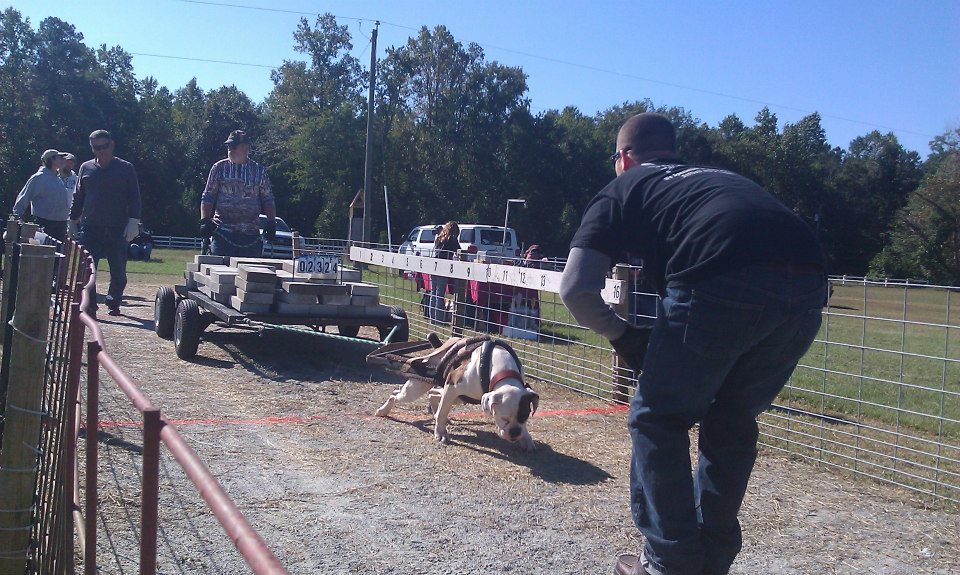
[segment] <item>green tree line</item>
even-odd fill
[[[687,161],[735,170],[760,183],[815,228],[830,257],[832,273],[920,278],[956,285],[960,278],[960,127],[934,139],[928,159],[902,147],[894,134],[873,131],[853,140],[846,149],[830,146],[817,112],[782,126],[769,108],[760,109],[750,123],[732,114],[713,127],[681,107],[657,105],[647,98],[620,103],[590,116],[573,107],[532,114],[524,70],[487,59],[480,45],[459,43],[444,26],[422,29],[404,44],[387,48],[377,67],[373,145],[375,163],[371,213],[375,241],[387,241],[382,189],[389,188],[394,243],[414,226],[451,220],[495,224],[502,221],[506,198],[525,198],[528,208],[511,211],[511,222],[525,244],[540,243],[549,255],[563,256],[587,201],[614,177],[609,159],[617,129],[628,116],[644,111],[664,112],[677,124],[680,152]],[[118,154],[137,165],[144,203],[143,222],[158,234],[196,235],[200,194],[211,163],[224,156],[223,138],[233,129],[245,129],[255,139],[254,157],[268,166],[280,215],[303,234],[346,238],[348,204],[363,186],[368,72],[352,54],[352,35],[329,14],[301,20],[292,35],[294,50],[304,58],[286,61],[271,73],[273,88],[263,102],[255,102],[234,86],[204,89],[194,80],[172,91],[152,78],[136,79],[130,54],[120,47],[88,47],[75,26],[51,16],[35,27],[12,7],[0,14],[0,200],[8,211],[27,177],[37,169],[40,151],[50,147],[75,153],[80,161],[92,158],[86,138],[93,129],[106,128],[116,136]]]

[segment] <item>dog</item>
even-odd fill
[[[527,429],[527,421],[537,410],[540,397],[524,383],[519,361],[512,349],[505,342],[483,337],[470,339],[454,338],[460,341],[445,344],[444,356],[437,368],[432,381],[425,378],[410,378],[376,411],[376,416],[387,417],[396,404],[410,403],[427,395],[435,421],[434,439],[446,445],[450,440],[447,426],[451,409],[458,403],[479,404],[484,412],[492,416],[498,436],[509,442],[518,444],[524,451],[534,451],[536,446]]]

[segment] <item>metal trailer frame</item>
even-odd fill
[[[393,342],[403,342],[409,339],[409,323],[404,309],[380,304],[377,315],[370,315],[368,310],[363,313],[338,313],[334,315],[259,313],[241,312],[214,300],[206,295],[181,284],[172,287],[162,286],[157,290],[154,305],[155,331],[159,337],[173,340],[178,358],[191,359],[196,355],[202,332],[215,323],[227,327],[244,327],[257,329],[261,332],[270,329],[284,330],[358,343],[372,344],[378,346]],[[356,337],[361,326],[377,327],[381,341]],[[325,328],[332,325],[338,328],[338,334],[326,333]]]

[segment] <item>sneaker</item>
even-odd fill
[[[109,308],[108,315],[113,316],[120,316],[121,314],[120,307],[118,306],[110,306]]]
[[[618,557],[613,571],[614,575],[649,575],[648,573],[641,564],[640,559],[637,555],[629,554],[623,554]]]

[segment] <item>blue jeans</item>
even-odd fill
[[[769,407],[813,341],[819,329],[827,289],[823,272],[801,267],[754,266],[691,284],[670,283],[661,304],[631,407],[629,426],[633,444],[631,467],[631,505],[635,524],[646,538],[642,564],[652,575],[725,574],[743,545],[737,517],[756,458],[758,433],[756,416]],[[688,430],[699,421],[699,459],[692,477]]]
[[[126,267],[128,256],[128,244],[124,236],[124,226],[116,227],[80,225],[78,241],[92,256],[97,268],[101,259],[106,259],[110,269],[110,280],[107,295],[107,305],[113,307],[120,305],[125,287],[127,283]],[[95,290],[88,291],[93,309],[96,309],[96,294]]]
[[[448,277],[432,275],[430,279],[431,283],[431,296],[429,310],[429,318],[432,323],[449,323],[449,318],[445,303],[445,295],[448,281]]]
[[[263,249],[263,242],[260,234],[244,234],[217,229],[213,235],[211,241],[211,253],[215,255],[231,257],[261,257]]]

